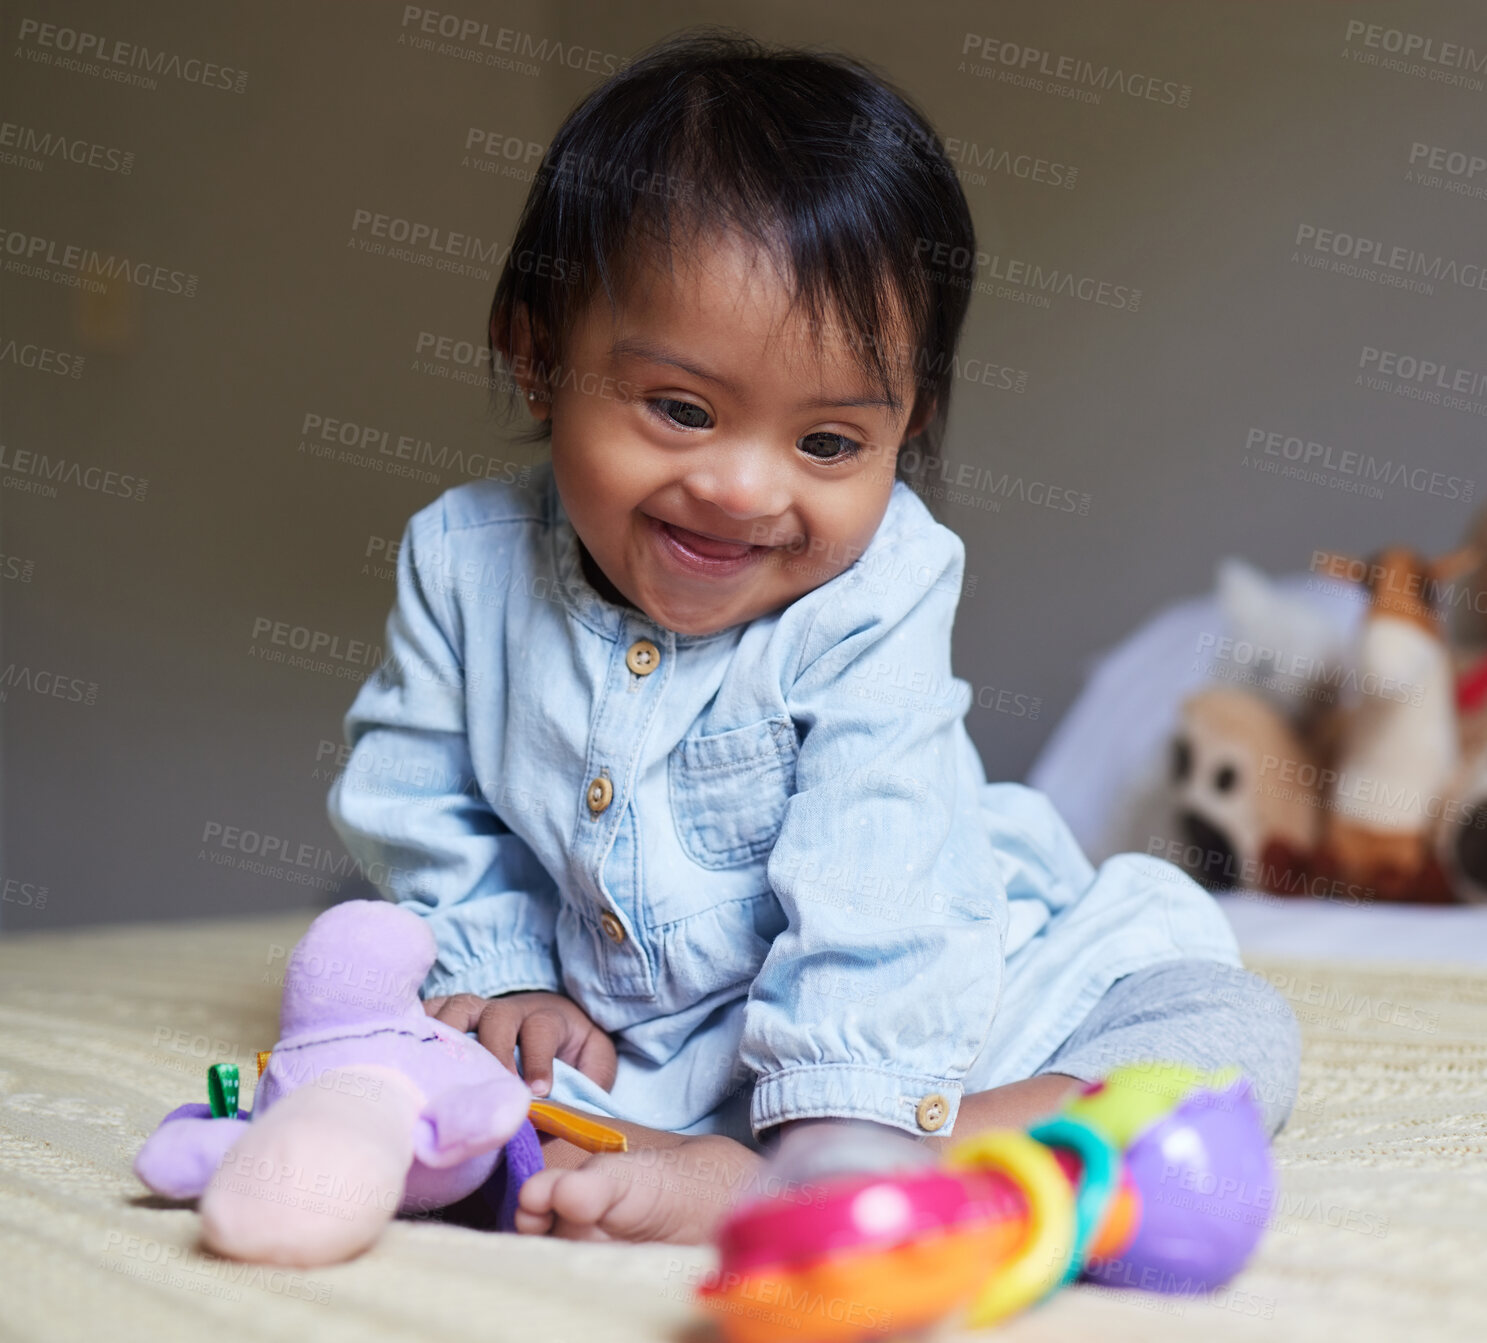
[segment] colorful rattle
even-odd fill
[[[1210,1291],[1240,1271],[1262,1234],[1275,1187],[1268,1141],[1250,1084],[1233,1069],[1207,1074],[1173,1063],[1124,1066],[1078,1092],[1057,1116],[1027,1130],[988,1130],[955,1144],[938,1164],[923,1147],[886,1135],[859,1135],[856,1171],[842,1174],[841,1133],[802,1133],[790,1163],[778,1156],[765,1188],[786,1190],[739,1206],[718,1231],[719,1271],[699,1288],[699,1303],[714,1313],[727,1343],[764,1343],[786,1337],[836,1343],[929,1325],[957,1312],[966,1325],[989,1325],[1046,1298],[1080,1276],[1105,1284],[1172,1293]]]

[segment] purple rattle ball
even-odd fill
[[[1249,1082],[1242,1078],[1224,1091],[1200,1090],[1138,1136],[1125,1153],[1125,1164],[1142,1202],[1139,1223],[1131,1243],[1117,1256],[1088,1262],[1084,1276],[1106,1285],[1174,1294],[1207,1293],[1239,1272],[1264,1232],[1277,1195],[1269,1142]]]

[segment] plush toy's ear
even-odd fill
[[[513,1076],[507,1075],[479,1083],[447,1090],[427,1103],[414,1127],[414,1157],[431,1168],[448,1168],[505,1145],[525,1122],[531,1098],[528,1088]]]
[[[1451,552],[1436,558],[1430,565],[1431,577],[1439,584],[1449,583],[1471,572],[1480,565],[1484,557],[1483,551],[1473,544],[1466,544]]]
[[[249,1126],[243,1118],[213,1118],[208,1104],[183,1105],[167,1115],[136,1156],[132,1167],[138,1178],[155,1193],[174,1199],[197,1198],[203,1193],[226,1153]]]
[[[422,1022],[425,1014],[417,996],[436,955],[435,941],[426,920],[402,907],[379,899],[345,901],[319,914],[291,953],[286,967],[280,1017],[282,1038],[377,1017],[410,1016]]]

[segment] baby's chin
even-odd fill
[[[695,636],[705,636],[715,634],[737,625],[743,624],[754,617],[747,614],[737,618],[718,612],[716,608],[691,614],[680,614],[663,606],[656,607],[651,604],[644,604],[639,608],[656,624],[677,634]]]
[[[690,599],[672,594],[642,594],[642,600],[635,603],[644,614],[657,624],[678,634],[702,636],[718,633],[781,610],[800,594],[753,592],[734,596],[722,601],[701,596]]]

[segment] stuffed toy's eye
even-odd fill
[[[1214,778],[1214,787],[1220,793],[1227,793],[1233,789],[1238,780],[1238,773],[1234,766],[1226,764],[1216,771]]]
[[[1184,738],[1180,737],[1173,742],[1171,765],[1172,774],[1175,782],[1183,782],[1189,777],[1192,767],[1192,751],[1190,743]]]

